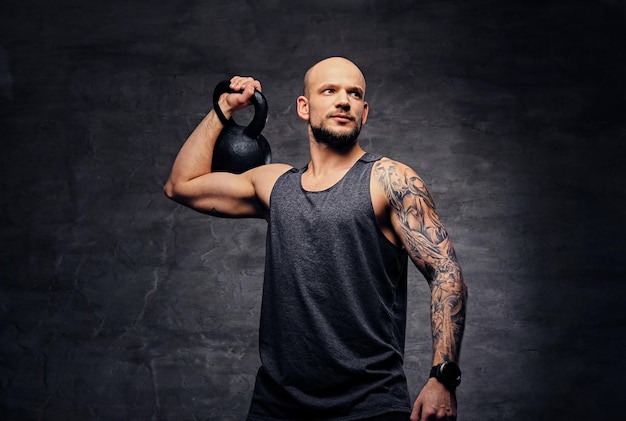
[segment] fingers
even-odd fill
[[[246,91],[251,90],[252,92],[256,89],[262,91],[260,82],[250,77],[234,76],[230,81],[230,88],[235,91],[239,91],[243,90]]]
[[[415,410],[411,415],[410,420],[413,421],[439,421],[443,420],[448,421],[455,421],[457,417],[456,416],[456,412],[450,407],[440,406],[442,407],[436,407],[432,406],[434,407],[428,408],[424,407],[418,414]]]
[[[220,100],[220,107],[226,118],[230,118],[233,113],[249,105],[250,105],[250,99],[254,94],[255,89],[261,91],[261,85],[259,81],[251,77],[234,76],[230,81],[229,89],[233,91],[230,93],[227,92],[221,95]]]
[[[452,407],[444,405],[440,405],[439,407],[432,407],[432,411],[430,417],[426,419],[452,421],[456,420],[456,413],[453,413]]]

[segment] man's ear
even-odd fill
[[[297,112],[299,117],[304,120],[307,121],[309,120],[309,108],[308,99],[304,96],[299,96],[297,99]]]
[[[366,123],[369,111],[369,107],[367,102],[365,102],[364,105],[364,107],[362,119],[362,125],[364,125]]]

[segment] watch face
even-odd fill
[[[441,375],[446,381],[452,384],[456,384],[460,383],[461,377],[461,372],[458,366],[455,363],[447,362],[442,364],[440,369]]]

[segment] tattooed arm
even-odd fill
[[[445,228],[438,217],[433,200],[422,180],[414,171],[405,165],[385,158],[376,163],[373,174],[378,187],[383,191],[389,206],[389,218],[392,231],[406,249],[411,259],[428,282],[431,290],[431,321],[433,345],[433,365],[446,361],[458,362],[465,321],[467,290],[451,241]],[[416,401],[411,420],[427,419],[431,416],[454,419],[456,415],[456,399],[453,391],[449,391],[435,379],[429,379]]]

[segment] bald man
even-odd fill
[[[297,98],[297,115],[308,123],[310,162],[301,170],[285,164],[267,164],[240,174],[210,172],[214,146],[223,126],[214,110],[210,111],[181,147],[164,190],[168,197],[195,210],[216,216],[263,218],[268,221],[266,261],[260,325],[260,362],[247,420],[456,420],[457,408],[455,390],[461,380],[458,362],[465,321],[466,288],[452,243],[435,210],[433,200],[422,180],[411,168],[399,162],[364,151],[358,141],[360,130],[367,120],[369,108],[365,99],[366,81],[358,66],[343,57],[332,57],[315,64],[305,74],[303,95]],[[412,406],[403,368],[406,319],[408,258],[418,268],[430,285],[433,352],[431,374]],[[224,93],[217,103],[226,118],[248,105],[255,88],[261,90],[261,83],[253,78],[234,76],[229,87],[237,93]]]

